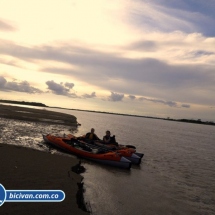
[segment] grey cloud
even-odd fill
[[[215,52],[210,52],[202,50],[199,50],[191,53],[196,57],[206,56],[209,55],[215,55]]]
[[[159,103],[170,106],[171,107],[178,107],[178,104],[176,102],[172,101],[168,101],[157,99],[153,99],[144,97],[140,97],[139,100],[142,101],[144,100],[156,103]]]
[[[154,99],[143,97],[138,98],[139,101],[144,101],[144,100],[156,103],[160,103],[171,107],[175,107],[180,108],[178,107],[186,108],[190,108],[190,105],[186,104],[182,104],[181,107],[177,102],[173,101],[167,101],[158,99]]]
[[[39,47],[33,47],[31,48],[17,46],[14,44],[3,41],[0,44],[0,53],[10,55],[21,59],[30,60],[34,60],[38,59],[45,60],[53,60],[78,66],[78,70],[67,69],[55,68],[43,68],[42,71],[51,72],[51,73],[72,74],[89,81],[102,85],[110,79],[122,79],[140,82],[151,83],[173,87],[182,86],[189,81],[191,85],[198,83],[198,84],[203,85],[214,82],[213,69],[209,67],[206,70],[202,66],[180,65],[173,66],[152,58],[135,59],[131,59],[115,56],[117,55],[104,53],[89,49],[72,46],[68,47],[63,45],[58,47],[43,46]],[[205,70],[203,74],[201,70]],[[96,82],[100,79],[100,83]],[[108,86],[109,82],[105,85]]]
[[[7,80],[2,76],[0,76],[0,89],[4,88],[6,83],[7,83]]]
[[[214,67],[209,65],[170,65],[156,59],[149,58],[137,59],[125,58],[113,53],[105,53],[87,48],[84,48],[67,44],[56,44],[56,46],[40,46],[29,48],[30,47],[19,46],[8,41],[0,41],[0,54],[9,55],[19,59],[27,61],[44,60],[44,61],[49,60],[66,63],[71,66],[71,69],[60,68],[56,67],[46,68],[41,68],[41,72],[47,72],[69,76],[73,76],[78,79],[86,82],[92,85],[99,86],[106,90],[126,94],[141,95],[151,97],[161,98],[164,100],[170,101],[175,100],[180,102],[197,103],[203,103],[211,105],[212,101],[212,95],[215,90],[215,86]],[[72,67],[75,66],[75,71]]]
[[[81,95],[85,98],[92,98],[96,97],[96,93],[94,92],[90,93],[92,94],[87,94]]]
[[[0,76],[0,90],[7,91],[14,91],[28,93],[33,94],[38,93],[42,93],[44,92],[39,89],[31,86],[30,85],[27,81],[17,82],[15,81],[9,82],[2,76]]]
[[[82,59],[83,61],[82,66],[75,70],[59,68],[47,68],[42,70],[46,72],[59,73],[78,77],[80,79],[89,83],[101,86],[108,90],[111,85],[112,90],[128,94],[133,93],[131,94],[145,93],[141,86],[146,86],[143,88],[151,88],[155,91],[157,88],[159,93],[163,92],[163,96],[168,95],[168,91],[171,90],[179,92],[181,89],[186,88],[188,89],[194,87],[208,88],[208,86],[214,86],[215,79],[213,75],[213,68],[209,66],[206,69],[202,66],[182,65],[184,66],[176,65],[178,66],[169,65],[155,59],[126,59],[112,56],[108,56],[105,54],[100,53],[100,58],[91,59],[90,63],[86,61],[84,57]],[[122,80],[127,84],[123,86],[116,82],[111,84],[109,81],[118,79]],[[157,96],[150,91],[148,96],[156,97]]]
[[[77,95],[75,93],[71,93],[70,90],[71,88],[70,87],[72,83],[69,84],[69,86],[68,88],[68,83],[62,84],[64,83],[57,84],[59,83],[57,83],[52,80],[51,81],[47,81],[46,83],[48,87],[49,90],[51,90],[51,92],[57,95],[61,95],[70,97],[75,98],[77,98]]]
[[[124,99],[124,94],[114,93],[116,92],[111,92],[111,94],[108,98],[109,101],[117,102],[118,101],[122,101],[123,97]]]
[[[129,95],[128,98],[131,98],[129,99],[133,100],[137,97],[133,95]]]
[[[186,104],[182,104],[181,107],[186,108],[190,108],[190,105]]]
[[[15,27],[14,27],[8,23],[0,19],[0,31],[12,31],[16,30]]]
[[[67,88],[72,89],[74,87],[74,83],[70,83],[66,82],[65,85],[65,87],[69,87]]]
[[[162,102],[165,104],[171,107],[177,107],[177,103],[173,101],[167,101],[163,102],[164,101],[157,101],[159,102],[163,103]]]
[[[172,101],[167,101],[161,100],[157,99],[159,100],[153,99],[148,99],[146,100],[151,101],[155,103],[161,103],[165,105],[167,105],[171,107],[178,107],[178,104],[176,102]]]

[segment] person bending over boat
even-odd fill
[[[97,140],[99,140],[100,142],[100,140],[96,134],[95,133],[95,129],[93,128],[91,128],[91,132],[89,132],[85,135],[85,139],[92,141]]]
[[[111,144],[118,145],[118,144],[115,139],[115,135],[111,136],[111,132],[108,130],[107,129],[106,134],[103,138],[103,142],[106,144]]]

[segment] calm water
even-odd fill
[[[215,214],[215,126],[201,125],[167,121],[142,118],[75,111],[69,111],[63,110],[63,112],[74,114],[77,118],[78,122],[82,124],[77,131],[77,135],[84,134],[94,127],[98,136],[102,137],[107,129],[111,130],[112,134],[115,134],[119,143],[135,145],[140,152],[144,152],[145,155],[140,166],[133,166],[130,171],[103,166],[88,162],[84,164],[88,171],[82,175],[85,176],[86,198],[90,203],[94,214],[97,215],[121,214],[125,215],[160,214]]]
[[[131,144],[136,146],[139,152],[144,152],[144,156],[140,166],[134,166],[129,170],[123,170],[98,164],[83,160],[84,165],[88,170],[83,174],[86,191],[85,194],[85,199],[90,202],[92,210],[94,215],[132,215],[156,215],[180,214],[197,215],[215,215],[215,127],[211,126],[159,120],[133,117],[103,114],[59,109],[49,109],[71,114],[76,116],[78,122],[82,124],[78,129],[75,134],[80,135],[84,134],[94,127],[97,135],[102,138],[108,128],[115,135],[118,142],[124,144]],[[41,146],[42,139],[41,133],[68,133],[70,128],[62,126],[35,126],[34,123],[21,123],[17,126],[14,126],[14,122],[10,120],[5,120],[0,124],[1,130],[0,142],[4,142],[10,138],[10,144],[16,144],[23,145],[41,150],[49,150]],[[13,136],[10,134],[13,129]],[[21,130],[22,132],[22,138],[20,135]],[[25,130],[26,134],[22,131]]]

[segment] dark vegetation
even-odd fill
[[[201,119],[196,120],[194,119],[178,119],[164,118],[157,118],[160,119],[172,121],[176,121],[190,123],[200,124],[211,125],[215,125],[215,123],[212,121],[201,121]]]

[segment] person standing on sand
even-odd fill
[[[95,133],[95,129],[93,128],[91,128],[91,132],[88,132],[85,136],[86,139],[91,140],[100,140],[96,134]]]

